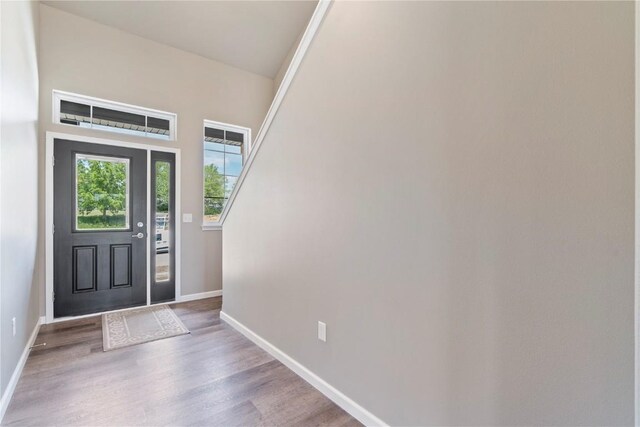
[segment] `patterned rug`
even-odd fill
[[[103,350],[107,351],[180,335],[189,334],[188,330],[168,305],[160,305],[124,311],[102,314]]]

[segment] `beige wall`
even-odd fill
[[[302,32],[298,36],[296,40],[290,48],[277,73],[274,79],[273,84],[273,95],[275,96],[282,82],[290,64],[303,36],[306,29],[306,25]]]
[[[201,231],[202,211],[202,120],[207,119],[250,127],[256,134],[272,99],[272,80],[132,35],[58,10],[41,4],[41,135],[41,144],[44,144],[45,131],[55,131],[177,147],[182,150],[182,213],[193,213],[193,223],[182,224],[182,295],[221,290],[221,231]],[[61,90],[178,113],[178,142],[166,142],[80,129],[70,126],[51,124],[51,93],[53,89]],[[40,283],[44,284],[44,244],[41,236],[39,248],[39,265]],[[40,223],[44,228],[44,177],[40,181]],[[44,167],[44,158],[40,156],[40,168]]]
[[[632,425],[634,407],[634,3],[337,2],[332,5],[276,117],[224,225],[224,310],[389,424],[404,425]],[[317,320],[328,323],[328,343],[316,339]]]
[[[37,286],[33,279],[36,256],[38,225],[37,187],[39,174],[37,169],[38,143],[38,4],[30,2],[0,2],[1,27],[1,64],[0,185],[0,315],[0,394],[3,394],[39,317],[38,310],[39,295]],[[13,336],[11,319],[16,318],[16,336]]]

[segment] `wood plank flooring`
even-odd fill
[[[171,305],[192,334],[189,334],[103,353],[100,316],[43,326],[35,344],[46,342],[46,347],[37,347],[32,350],[2,425],[48,426],[88,425],[95,426],[140,425],[259,426],[310,426],[319,425],[352,426],[360,425],[357,421],[267,353],[219,319],[221,297]]]

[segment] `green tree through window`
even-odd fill
[[[127,228],[126,212],[127,208],[127,163],[120,161],[99,160],[78,156],[76,168],[77,180],[77,228],[82,229]]]
[[[169,213],[170,193],[170,182],[169,178],[170,170],[170,163],[166,162],[156,162],[156,213]]]
[[[204,206],[203,225],[218,226],[225,206],[240,176],[243,167],[245,151],[245,143],[249,141],[250,129],[230,125],[225,125],[205,120],[204,125],[203,157],[204,169]]]
[[[221,213],[224,206],[225,195],[224,186],[224,177],[218,170],[217,166],[213,164],[209,164],[204,166],[204,199],[205,207],[204,211],[205,216],[217,218]]]

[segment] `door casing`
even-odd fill
[[[175,208],[178,216],[175,222],[175,288],[176,296],[175,301],[179,301],[181,294],[181,224],[180,217],[181,207],[181,162],[180,149],[158,145],[135,143],[112,139],[99,138],[48,131],[46,135],[45,160],[45,299],[45,323],[53,323],[66,320],[92,316],[100,313],[95,313],[79,316],[54,318],[53,305],[53,266],[54,262],[53,251],[53,210],[54,188],[53,184],[54,170],[53,166],[54,148],[54,140],[59,139],[128,148],[145,150],[147,154],[147,164],[151,165],[151,151],[175,153]],[[147,213],[146,218],[150,218],[151,212],[151,205],[150,201],[151,195],[151,168],[147,167]],[[150,268],[147,268],[146,276],[147,294],[146,306],[151,305],[150,290],[151,279]],[[150,266],[151,247],[152,239],[147,239],[147,266]]]

